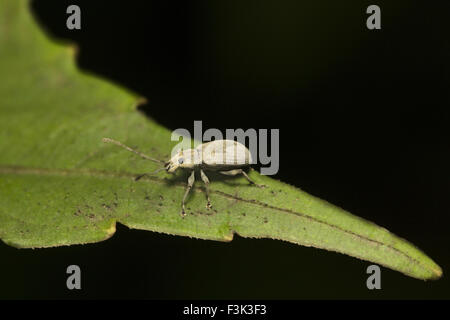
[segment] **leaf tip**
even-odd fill
[[[108,239],[109,238],[116,232],[116,222],[117,221],[113,220],[111,226],[107,229],[105,231],[107,235]]]
[[[234,236],[234,233],[236,233],[232,230],[230,230],[230,233],[226,234],[224,234],[223,239],[225,242],[229,242],[233,240]]]
[[[138,109],[143,105],[147,104],[148,101],[147,98],[141,96],[139,97],[138,97],[136,102],[135,103],[135,108]]]
[[[67,47],[67,49],[71,58],[74,59],[71,61],[74,61],[77,57],[79,53],[79,47],[78,45],[74,43],[70,43]]]
[[[434,268],[432,270],[433,274],[430,278],[430,280],[436,280],[440,279],[443,275],[443,271],[441,267],[436,264]]]

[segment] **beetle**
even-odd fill
[[[242,144],[233,140],[216,140],[202,144],[193,149],[184,150],[180,150],[169,160],[165,162],[148,156],[117,141],[110,138],[103,138],[103,142],[115,144],[142,157],[142,158],[163,164],[163,167],[153,172],[153,174],[163,170],[169,173],[174,173],[178,168],[191,171],[189,176],[185,193],[182,200],[182,209],[181,214],[185,216],[185,202],[187,197],[195,182],[195,172],[199,171],[202,180],[205,184],[207,201],[206,208],[208,209],[212,208],[209,193],[209,186],[210,182],[204,171],[214,171],[224,175],[230,176],[243,175],[253,186],[262,187],[266,186],[255,183],[247,174],[243,169],[250,167],[252,160],[251,154],[247,148]],[[134,178],[137,180],[146,175],[147,173]]]

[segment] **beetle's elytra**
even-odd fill
[[[192,171],[188,179],[187,188],[182,200],[182,215],[185,215],[185,201],[195,181],[195,172],[199,170],[202,181],[205,183],[206,189],[207,203],[206,207],[211,209],[211,203],[209,195],[209,180],[204,171],[214,171],[227,176],[243,175],[251,184],[260,187],[264,185],[259,185],[250,179],[243,169],[249,167],[252,163],[252,158],[248,149],[242,144],[233,140],[217,140],[202,144],[193,149],[181,150],[176,154],[167,162],[152,158],[117,141],[109,138],[102,138],[105,143],[112,143],[124,148],[129,151],[133,152],[145,159],[163,164],[163,167],[154,173],[165,170],[169,173],[173,173],[179,168]],[[136,177],[137,180],[146,174]]]

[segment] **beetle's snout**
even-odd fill
[[[168,173],[173,173],[176,169],[178,167],[174,166],[170,161],[165,163],[165,168]]]

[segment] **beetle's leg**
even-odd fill
[[[252,184],[256,186],[262,188],[267,186],[260,184],[258,184],[249,178],[249,177],[246,173],[246,172],[241,169],[241,172],[244,177]]]
[[[182,202],[182,211],[181,213],[184,217],[185,215],[185,202],[186,198],[190,191],[195,181],[195,172],[194,169],[188,179],[188,183],[187,188],[184,195]]]
[[[200,170],[201,177],[203,181],[205,184],[207,200],[207,203],[206,208],[209,209],[211,208],[211,203],[209,195],[209,184],[210,182],[208,178],[204,172],[203,170]]]
[[[252,184],[258,187],[265,187],[265,185],[261,185],[256,183],[248,177],[248,175],[241,169],[233,169],[235,170],[224,171],[220,171],[220,173],[225,175],[232,176],[238,175],[241,174]]]
[[[156,170],[153,172],[149,173],[145,173],[140,175],[134,178],[136,179],[133,180],[137,181],[141,179],[143,177],[148,175],[152,175],[164,170],[166,170],[166,168],[164,167],[162,168],[160,168]]]

